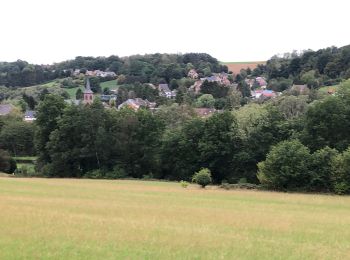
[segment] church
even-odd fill
[[[85,104],[92,104],[93,102],[93,91],[91,89],[90,85],[90,81],[88,77],[86,79],[86,84],[85,88],[83,92],[83,99],[84,97],[83,102]]]

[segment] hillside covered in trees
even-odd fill
[[[190,69],[196,69],[201,76],[209,76],[213,73],[218,72],[227,71],[227,67],[221,64],[214,58],[207,54],[201,53],[190,53],[186,54],[161,54],[139,55],[121,58],[117,56],[103,57],[77,57],[73,60],[66,61],[50,65],[34,65],[24,61],[19,60],[15,62],[0,62],[0,86],[3,85],[10,87],[21,87],[34,85],[58,78],[62,78],[71,76],[74,70],[78,69],[83,71],[90,70],[98,70],[115,72],[117,75],[123,74],[126,78],[125,83],[132,83],[136,82],[143,83],[150,82],[155,84],[162,83],[170,83],[170,79],[179,79],[186,76]]]

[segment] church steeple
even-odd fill
[[[89,77],[86,77],[86,84],[85,88],[83,92],[84,96],[84,100],[83,103],[86,104],[92,104],[93,100],[93,93],[91,89],[90,84]]]

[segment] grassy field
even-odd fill
[[[350,259],[350,197],[292,194],[250,191],[227,191],[212,187],[203,190],[192,184],[186,190],[175,183],[117,180],[35,179],[0,178],[0,259]]]
[[[118,88],[117,87],[117,81],[115,80],[110,80],[112,81],[108,81],[100,83],[101,88],[102,90],[107,87],[111,90],[114,89]]]

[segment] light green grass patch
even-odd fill
[[[78,89],[81,89],[83,92],[84,88],[85,87],[80,86],[82,87],[68,88],[64,88],[65,91],[69,94],[70,98],[71,99],[75,99],[76,97],[76,93]]]
[[[324,93],[328,93],[328,90],[331,89],[335,91],[336,93],[337,89],[338,91],[339,85],[336,85],[332,86],[327,86],[321,87],[319,88],[319,92]]]
[[[0,210],[1,214],[0,229],[0,259],[347,259],[350,254],[350,197],[296,194],[250,191],[226,191],[213,186],[203,189],[191,184],[187,189],[183,189],[179,183],[120,180],[41,179],[0,178]]]
[[[111,90],[114,89],[118,88],[117,83],[117,81],[116,80],[113,80],[109,81],[103,82],[100,84],[102,91],[107,87]]]

